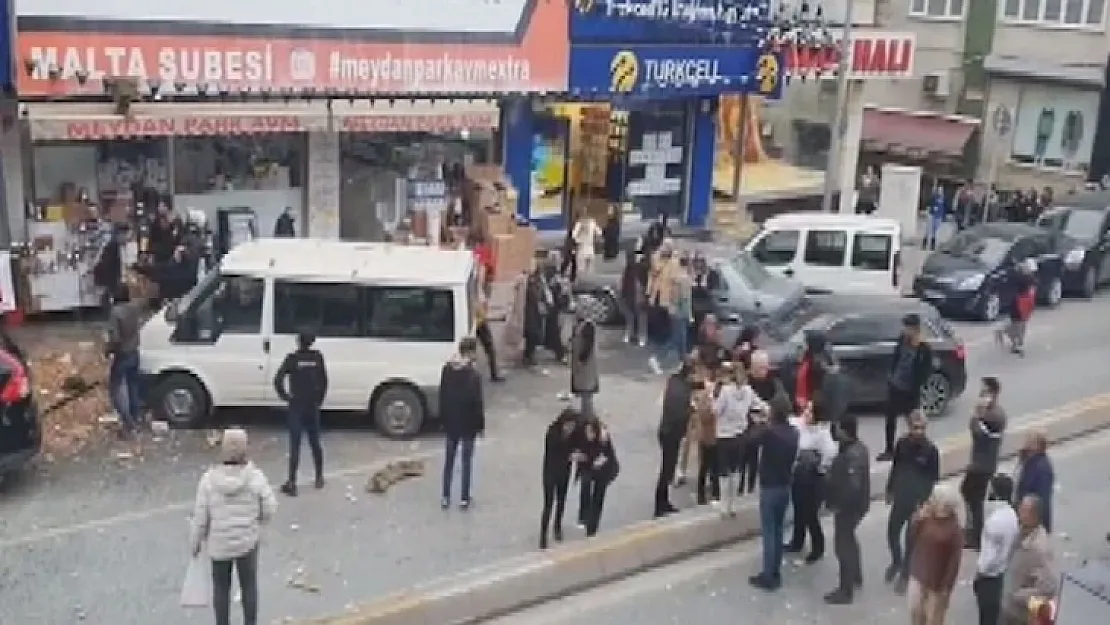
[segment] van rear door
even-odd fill
[[[872,293],[900,292],[900,237],[897,232],[889,229],[869,229],[865,228],[851,232],[849,264],[844,292]]]

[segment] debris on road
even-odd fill
[[[399,460],[390,463],[372,474],[366,485],[366,491],[375,494],[384,494],[394,485],[409,478],[422,476],[424,472],[424,462],[420,460]]]
[[[63,348],[40,352],[33,347],[28,351],[32,379],[39,404],[40,417],[43,422],[43,456],[48,459],[71,457],[93,442],[101,439],[108,429],[114,429],[114,424],[104,416],[111,411],[105,380],[108,364],[101,351],[93,341],[80,341]]]

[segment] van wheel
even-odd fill
[[[176,428],[192,428],[202,425],[209,414],[211,401],[205,388],[194,376],[184,373],[172,373],[156,385],[152,398],[152,410],[157,418]]]
[[[420,393],[412,387],[404,384],[389,384],[381,389],[372,401],[371,411],[376,427],[386,436],[399,439],[410,438],[419,433],[425,420],[425,406]]]
[[[1087,269],[1084,275],[1081,296],[1087,299],[1092,299],[1097,291],[1099,283],[1099,277],[1094,266]]]

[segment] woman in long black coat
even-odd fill
[[[548,426],[545,437],[542,476],[544,501],[541,516],[540,550],[548,547],[548,533],[549,527],[555,542],[561,542],[563,538],[562,522],[572,469],[572,463],[580,452],[575,449],[579,443],[581,434],[579,413],[572,408],[567,408]],[[552,513],[554,513],[554,522],[552,525]]]

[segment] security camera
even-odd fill
[[[60,78],[61,74],[61,69],[57,65],[51,64],[48,69],[47,74],[50,81],[56,81]]]
[[[82,69],[75,71],[75,77],[79,85],[82,86],[86,85],[90,77],[90,74],[87,70]]]
[[[177,94],[181,94],[185,91],[187,87],[187,83],[180,81],[176,81],[178,82],[174,82],[174,89]]]
[[[25,103],[19,103],[18,112],[20,117],[25,119],[29,117],[29,106]]]

